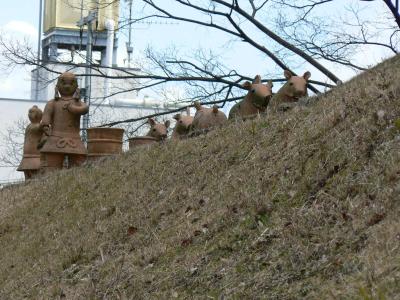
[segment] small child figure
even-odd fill
[[[23,152],[23,157],[17,171],[23,171],[25,176],[25,180],[31,179],[37,174],[40,167],[40,153],[38,149],[38,146],[42,136],[43,132],[40,122],[42,118],[42,110],[35,105],[29,109],[28,117],[31,122],[26,128],[25,133]]]

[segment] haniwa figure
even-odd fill
[[[46,103],[41,124],[46,137],[46,141],[41,149],[41,168],[44,173],[62,168],[65,157],[68,157],[68,166],[78,166],[86,161],[87,151],[80,137],[80,117],[88,112],[89,108],[84,102],[80,101],[80,95],[76,77],[73,73],[65,72],[58,79],[56,89],[55,98]]]
[[[40,167],[40,153],[38,147],[40,141],[42,137],[43,131],[40,122],[42,118],[42,110],[35,105],[29,109],[28,116],[31,123],[27,127],[25,131],[24,145],[23,150],[23,157],[17,171],[23,171],[26,179],[30,179],[35,176],[38,172]]]

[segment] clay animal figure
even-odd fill
[[[187,115],[177,114],[173,117],[176,121],[176,124],[173,131],[172,135],[172,139],[183,139],[187,137],[190,131],[193,121],[193,116]]]
[[[149,126],[150,124],[150,129],[146,136],[149,136],[155,138],[158,142],[167,138],[167,130],[170,125],[170,121],[168,120],[163,123],[157,123],[153,118],[149,118],[148,120]]]
[[[46,172],[62,168],[65,157],[68,157],[68,166],[76,166],[80,165],[86,161],[87,151],[80,137],[80,117],[88,112],[89,108],[84,102],[80,101],[80,95],[76,77],[73,73],[65,72],[58,79],[56,89],[55,98],[47,102],[44,111],[41,123],[44,133],[47,137],[46,141],[41,149],[41,169]]]
[[[307,85],[308,81],[311,76],[311,72],[305,72],[303,76],[294,76],[289,70],[285,70],[284,75],[287,81],[278,91],[271,99],[271,106],[275,109],[279,109],[279,105],[286,104],[290,105],[296,102],[302,97],[307,96]]]
[[[205,107],[200,104],[197,100],[194,104],[196,111],[191,127],[191,131],[195,132],[207,131],[212,128],[227,123],[227,117],[223,112],[219,110],[218,106],[215,105],[211,108]]]
[[[40,153],[38,147],[40,141],[42,137],[43,131],[40,122],[42,118],[42,110],[35,105],[29,109],[28,116],[31,123],[26,127],[25,134],[23,152],[23,157],[17,171],[23,171],[26,179],[30,179],[34,177],[38,173],[40,166]]]
[[[229,119],[236,118],[240,118],[245,119],[254,117],[260,113],[265,112],[270,100],[272,96],[272,90],[273,84],[271,80],[266,84],[262,84],[260,75],[257,75],[254,79],[252,83],[246,81],[242,86],[249,91],[245,97],[241,102],[235,104],[231,109],[229,115]]]

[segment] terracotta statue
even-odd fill
[[[272,90],[273,84],[271,80],[266,84],[262,84],[260,75],[257,75],[254,79],[252,83],[246,81],[242,86],[249,91],[245,98],[240,102],[235,104],[231,109],[229,115],[229,119],[238,117],[244,119],[253,117],[260,113],[265,112],[270,100],[272,96]]]
[[[302,97],[307,96],[307,85],[308,81],[311,76],[311,72],[305,72],[303,76],[295,76],[289,71],[285,69],[284,75],[287,81],[272,98],[270,106],[274,109],[280,109],[279,107],[282,105],[286,105],[290,106],[292,104],[296,102]]]
[[[172,135],[172,139],[182,139],[186,138],[189,133],[193,120],[193,116],[190,116],[190,112],[188,110],[188,115],[185,116],[181,114],[177,114],[173,117],[176,121],[176,124],[173,131]]]
[[[85,162],[87,151],[80,137],[80,116],[88,113],[89,107],[80,100],[80,95],[76,77],[73,73],[67,72],[60,75],[58,79],[56,87],[55,98],[46,103],[41,124],[43,128],[44,133],[47,138],[43,146],[40,150],[41,154],[41,167],[44,172],[62,168],[65,157],[68,157],[68,166],[77,166]]]
[[[167,130],[170,125],[170,121],[168,120],[163,123],[157,123],[153,118],[149,118],[148,120],[149,126],[150,124],[150,129],[146,136],[152,137],[159,141],[163,140],[167,138]]]
[[[29,109],[28,116],[31,123],[27,127],[25,131],[25,135],[23,151],[23,157],[17,171],[23,171],[26,179],[30,179],[36,175],[40,167],[40,153],[38,147],[40,141],[43,133],[42,127],[40,126],[40,122],[42,118],[42,110],[35,105]]]
[[[193,121],[191,130],[195,132],[206,131],[216,126],[224,125],[227,121],[227,116],[217,108],[219,107],[215,105],[211,108],[203,107],[197,100],[194,104],[196,111]]]
[[[94,161],[106,157],[114,156],[123,152],[123,139],[124,129],[118,128],[108,128],[94,127],[87,129],[87,139],[88,161]]]

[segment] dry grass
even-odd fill
[[[232,123],[225,127],[194,139],[152,147],[148,150],[136,151],[91,167],[62,171],[47,178],[0,191],[0,299],[241,299],[400,299],[400,118],[400,57],[395,57],[323,96],[310,99],[310,104],[285,113],[272,114],[254,121]]]

